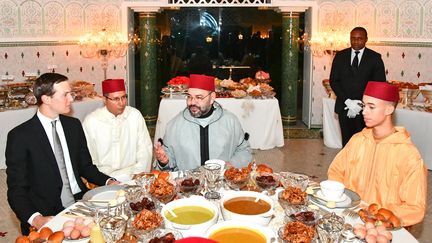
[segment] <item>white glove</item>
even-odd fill
[[[358,113],[356,113],[349,109],[347,113],[347,117],[350,118],[354,118],[358,115],[360,114]]]
[[[350,118],[354,118],[355,116],[359,115],[359,114],[362,109],[362,105],[361,107],[362,102],[359,100],[354,100],[348,99],[344,102],[346,105],[345,110],[348,110],[347,116]]]

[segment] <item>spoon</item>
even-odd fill
[[[315,194],[314,188],[312,187],[308,187],[306,190],[306,192],[307,194],[312,196],[325,202],[326,202],[326,207],[331,209],[336,208],[336,202],[334,201],[329,200]]]
[[[325,202],[326,202],[326,206],[325,204],[326,207],[331,209],[336,208],[336,203],[335,201],[331,201],[315,194],[308,194],[310,195]]]
[[[165,209],[175,218],[179,217],[169,208]]]
[[[256,203],[261,199],[261,195],[267,195],[267,191],[264,191],[259,194],[257,196],[254,202]]]

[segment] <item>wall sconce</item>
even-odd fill
[[[304,43],[304,47],[311,50],[313,56],[317,56],[319,57],[325,55],[335,55],[337,51],[347,48],[350,46],[349,32],[343,32],[331,29],[331,32],[324,32],[314,35],[311,40],[306,32],[302,37]]]
[[[241,40],[243,40],[243,36],[240,32],[238,35],[238,39]]]
[[[211,43],[213,39],[213,37],[211,36],[207,36],[206,38],[206,42],[209,43]]]
[[[135,51],[139,49],[141,45],[141,39],[138,34],[134,33],[134,34],[129,36],[131,37],[129,38],[132,45],[133,52],[134,51]]]
[[[101,31],[88,33],[79,39],[79,44],[81,48],[81,55],[86,58],[101,58],[102,66],[104,73],[104,79],[108,78],[107,77],[107,73],[108,63],[109,58],[118,58],[123,57],[126,55],[130,41],[129,39],[125,38],[118,32],[112,32],[107,30],[104,27]]]

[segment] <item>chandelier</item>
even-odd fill
[[[88,33],[80,38],[79,43],[81,50],[81,55],[86,58],[100,58],[102,63],[102,67],[104,71],[104,79],[108,78],[107,77],[108,60],[111,59],[123,57],[126,55],[129,45],[130,39],[124,37],[121,33],[108,31],[105,27],[101,31]]]
[[[305,46],[305,48],[309,48],[311,51],[313,56],[335,55],[337,51],[350,47],[350,41],[349,34],[344,31],[338,31],[333,29],[329,32],[325,32],[319,33],[315,35],[310,39],[307,33],[302,36]]]

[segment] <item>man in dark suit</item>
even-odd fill
[[[352,135],[362,130],[365,126],[361,110],[361,100],[368,81],[386,81],[384,65],[380,54],[365,47],[368,38],[366,29],[362,27],[355,27],[350,33],[350,39],[351,47],[340,51],[336,55],[333,61],[330,76],[330,84],[332,89],[336,95],[335,111],[338,115],[342,136],[343,147],[348,142]]]
[[[67,77],[54,73],[46,73],[36,79],[33,91],[38,103],[37,113],[29,120],[19,125],[9,132],[7,140],[6,153],[8,200],[10,206],[21,222],[21,230],[23,234],[28,234],[30,225],[38,229],[52,218],[56,214],[72,204],[84,194],[87,190],[80,176],[97,185],[117,184],[117,182],[99,171],[92,163],[82,126],[78,119],[62,115],[70,112],[73,98]]]

